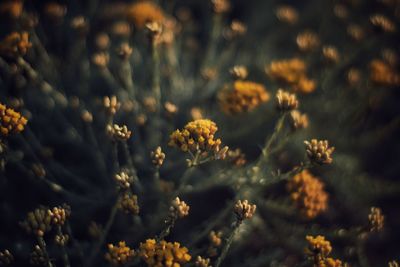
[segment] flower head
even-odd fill
[[[128,192],[127,192],[125,193],[124,193],[118,204],[118,208],[125,212],[127,214],[131,214],[135,215],[139,214],[139,212],[140,208],[139,208],[137,196],[132,194]]]
[[[151,1],[139,1],[129,6],[126,12],[127,18],[139,29],[143,29],[147,22],[162,22],[164,19],[164,13],[162,9],[157,5]]]
[[[400,85],[400,74],[391,66],[387,63],[382,60],[378,59],[376,59],[371,61],[369,65],[370,73],[370,80],[375,84],[379,86],[396,86]]]
[[[278,110],[283,111],[290,111],[295,109],[298,108],[299,104],[299,103],[295,94],[292,94],[281,89],[279,89],[276,95],[277,102],[277,106]]]
[[[12,133],[18,133],[23,131],[25,126],[27,123],[27,119],[19,113],[10,108],[8,108],[4,105],[0,103],[0,134],[4,136],[7,136]]]
[[[0,251],[0,264],[1,266],[5,266],[9,265],[14,261],[14,257],[13,256],[9,250],[5,249],[6,250]]]
[[[195,264],[195,266],[200,267],[211,267],[210,263],[210,259],[208,258],[204,258],[200,256],[197,256]]]
[[[234,84],[227,85],[219,92],[218,97],[219,103],[222,110],[227,114],[236,114],[241,113],[248,112],[254,109],[263,103],[269,100],[270,96],[263,85],[255,82],[238,80],[233,83]]]
[[[112,125],[107,125],[106,131],[109,136],[116,141],[125,141],[131,137],[132,132],[129,130],[128,129],[126,125],[120,126],[116,124]]]
[[[50,231],[52,227],[52,222],[53,218],[51,210],[48,209],[44,207],[40,207],[31,212],[28,212],[26,219],[22,222],[19,224],[29,233],[31,233],[38,236],[44,236],[44,233]]]
[[[114,266],[122,266],[126,264],[131,261],[134,258],[135,254],[134,250],[127,246],[126,245],[125,241],[120,241],[117,245],[109,244],[108,247],[108,251],[105,255],[105,259]]]
[[[172,202],[170,208],[170,212],[172,217],[177,217],[181,218],[185,217],[189,215],[189,212],[190,206],[188,206],[185,202],[180,200],[179,197],[176,197]]]
[[[235,205],[234,207],[234,211],[237,217],[237,220],[240,222],[244,221],[243,220],[252,218],[256,210],[256,205],[249,203],[248,200],[243,200],[245,201],[238,200]]]
[[[29,36],[28,32],[12,32],[1,40],[0,43],[0,55],[6,56],[9,57],[13,57],[24,56],[32,45],[29,41]]]
[[[317,34],[309,30],[302,32],[301,33],[297,35],[296,42],[299,48],[302,52],[309,52],[314,50],[319,47],[320,43],[320,42],[319,38]]]
[[[287,189],[289,192],[292,200],[295,203],[301,214],[304,218],[311,219],[315,217],[319,214],[327,209],[328,195],[324,189],[324,185],[319,179],[315,177],[306,170],[305,170],[300,173],[294,176],[287,184]]]
[[[329,241],[324,238],[326,237],[319,235],[315,237],[313,236],[306,236],[306,239],[308,243],[308,247],[306,251],[308,255],[314,255],[316,254],[320,255],[324,257],[328,256],[331,252],[332,251],[332,247]]]
[[[192,256],[188,253],[188,249],[185,247],[181,247],[179,242],[167,242],[163,240],[161,241],[157,241],[154,239],[149,239],[144,243],[140,243],[139,255],[145,262],[149,267],[157,267],[161,266],[172,267],[178,267],[190,261]]]
[[[122,171],[114,175],[114,180],[117,184],[118,188],[125,190],[125,189],[129,189],[134,179],[133,178],[127,171]]]
[[[306,148],[307,155],[311,162],[322,165],[325,164],[330,164],[334,161],[333,160],[331,156],[334,151],[335,147],[329,147],[329,144],[327,140],[321,140],[313,139],[310,141],[304,141]]]
[[[216,124],[212,121],[208,119],[199,119],[190,122],[184,126],[183,130],[175,130],[170,136],[169,145],[180,149],[185,152],[189,152],[193,154],[200,155],[201,158],[207,158],[211,155],[214,159],[222,159],[226,157],[227,148],[220,148],[221,142],[220,138],[215,139],[215,134],[218,129]]]
[[[161,147],[159,145],[155,150],[150,153],[150,154],[152,161],[153,165],[158,168],[160,168],[161,167],[163,163],[165,158],[165,154],[162,151]]]
[[[303,114],[299,111],[298,110],[294,110],[290,112],[291,123],[292,129],[293,130],[303,129],[308,127],[309,122],[307,114]]]

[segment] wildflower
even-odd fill
[[[122,60],[127,61],[130,57],[132,55],[133,49],[128,43],[125,42],[121,44],[117,50],[118,55]]]
[[[246,34],[247,30],[247,26],[242,22],[237,20],[233,20],[227,29],[225,29],[223,33],[224,37],[228,40],[231,40],[237,38]]]
[[[40,207],[42,208],[38,208],[33,211],[28,213],[26,219],[22,222],[19,224],[29,233],[31,233],[40,237],[44,236],[44,233],[50,231],[52,227],[52,223],[53,217],[51,210],[47,209],[48,208]]]
[[[54,239],[55,243],[60,246],[64,246],[68,243],[69,239],[69,235],[65,234],[57,234]]]
[[[282,60],[276,61],[272,61],[269,66],[266,66],[265,71],[266,73],[271,79],[280,81],[292,87],[296,91],[303,93],[312,93],[315,89],[315,82],[307,77],[306,72],[306,67],[305,62],[297,58]]]
[[[371,61],[369,65],[370,71],[370,79],[374,84],[382,86],[396,86],[400,84],[400,74],[395,71],[389,64],[384,62],[384,61],[377,59]]]
[[[314,50],[319,47],[320,43],[320,42],[319,38],[317,34],[309,30],[307,30],[303,32],[298,34],[296,40],[296,42],[299,48],[302,52],[309,52]]]
[[[277,8],[275,12],[276,16],[277,17],[279,21],[289,24],[293,24],[297,23],[299,17],[298,14],[297,10],[291,6],[286,5],[282,5]]]
[[[50,211],[51,217],[51,222],[53,225],[57,225],[61,226],[65,224],[66,221],[70,215],[71,211],[70,212],[70,208],[68,205],[64,205],[61,207],[55,207]]]
[[[119,245],[108,244],[108,250],[106,254],[105,253],[105,258],[111,265],[116,266],[122,266],[132,261],[135,255],[135,251],[128,246],[127,247],[125,241],[121,241],[117,244]]]
[[[1,266],[5,266],[9,265],[14,261],[14,257],[13,256],[9,250],[5,249],[6,250],[0,251],[0,264]]]
[[[243,220],[252,218],[254,214],[256,209],[256,205],[252,204],[249,203],[248,200],[243,200],[245,201],[238,200],[235,205],[234,207],[234,211],[236,215],[238,221],[240,224]]]
[[[220,231],[216,232],[215,231],[211,231],[209,234],[209,239],[211,243],[212,246],[217,247],[221,246],[222,242],[222,234],[224,234]]]
[[[170,136],[169,145],[181,149],[182,151],[191,153],[197,155],[197,157],[195,156],[193,164],[195,165],[199,163],[199,160],[205,160],[210,159],[210,152],[212,159],[224,159],[227,151],[227,147],[220,149],[221,141],[219,138],[215,140],[215,134],[218,130],[217,126],[213,121],[206,119],[199,119],[190,122],[181,130],[175,130]]]
[[[322,165],[325,164],[330,164],[334,161],[333,160],[331,156],[334,151],[335,147],[329,147],[328,141],[326,140],[321,140],[313,139],[310,141],[304,141],[306,148],[307,155],[311,162]]]
[[[6,14],[15,19],[20,17],[22,13],[23,9],[23,1],[21,0],[6,0],[1,2],[0,5],[0,14]]]
[[[324,189],[324,185],[321,181],[306,170],[305,170],[295,176],[287,182],[287,190],[289,191],[291,199],[293,200],[300,212],[300,213],[304,218],[309,219],[315,218],[318,215],[323,212],[327,209],[328,195]]]
[[[99,52],[94,54],[91,59],[92,63],[99,68],[102,69],[106,68],[109,62],[110,58],[109,59],[109,54],[105,52]]]
[[[378,232],[382,230],[384,226],[384,219],[385,219],[381,209],[376,207],[371,207],[370,213],[368,216],[370,227],[370,231],[373,232]]]
[[[347,28],[347,33],[353,40],[357,41],[361,41],[365,37],[365,33],[364,29],[360,26],[356,24],[350,24]]]
[[[370,20],[373,25],[379,29],[385,32],[395,32],[396,30],[396,26],[390,19],[383,15],[379,14],[375,14],[370,17]]]
[[[169,207],[170,212],[170,216],[175,218],[177,217],[182,218],[188,216],[190,207],[185,202],[180,200],[179,197],[176,197],[172,202],[170,208]]]
[[[154,42],[159,42],[160,40],[161,34],[163,30],[162,24],[160,22],[154,21],[153,21],[146,23],[145,26],[148,32],[148,35],[151,41]]]
[[[4,136],[7,136],[11,133],[18,133],[23,131],[25,126],[27,123],[27,119],[19,113],[10,108],[8,108],[4,105],[0,103],[0,134]]]
[[[113,126],[109,124],[106,129],[108,135],[113,139],[117,141],[125,141],[131,137],[132,132],[129,130],[128,129],[126,125],[120,126],[116,124],[113,125]]]
[[[190,261],[192,256],[188,253],[188,249],[185,247],[181,247],[180,243],[176,242],[167,242],[163,240],[161,241],[157,241],[154,239],[147,239],[145,243],[140,243],[140,246],[138,254],[145,262],[149,267],[165,266],[172,267],[178,267]]]
[[[103,99],[103,105],[108,115],[113,116],[115,115],[118,110],[119,110],[121,105],[119,101],[118,101],[116,96],[114,95],[110,97],[106,96]]]
[[[213,7],[214,12],[218,14],[225,13],[230,10],[230,4],[229,0],[211,0]]]
[[[12,32],[3,38],[0,42],[0,55],[9,57],[13,57],[24,56],[32,45],[29,41],[29,36],[28,32]]]
[[[329,241],[325,240],[324,236],[319,235],[315,237],[311,236],[306,236],[306,239],[308,243],[308,247],[306,250],[307,254],[311,255],[315,255],[317,254],[323,257],[324,257],[328,256],[331,252],[332,251],[332,247]]]
[[[234,79],[244,80],[248,76],[248,72],[246,67],[241,65],[237,65],[230,69],[230,72]]]
[[[200,267],[211,267],[210,263],[210,259],[208,258],[202,258],[201,256],[197,256],[195,264],[195,266]]]
[[[161,167],[165,158],[165,154],[162,151],[161,147],[159,146],[153,151],[152,151],[150,155],[152,160],[153,165],[159,168]]]
[[[138,203],[137,196],[132,194],[128,192],[124,193],[118,204],[118,207],[127,214],[131,214],[135,215],[139,214],[139,210],[140,210]]]
[[[250,111],[254,109],[263,103],[268,101],[270,97],[264,86],[261,84],[249,81],[245,81],[237,80],[233,84],[227,85],[219,92],[218,97],[219,103],[222,110],[227,114],[236,114]]]
[[[47,261],[46,258],[45,253],[39,245],[35,245],[30,255],[30,262],[32,265],[39,266],[46,266]]]
[[[329,63],[336,63],[340,60],[340,56],[338,51],[336,47],[332,46],[324,46],[322,49],[323,56],[325,60]]]
[[[172,117],[174,115],[178,112],[178,107],[174,104],[172,103],[167,101],[166,103],[165,101],[164,107],[166,112],[168,116]]]
[[[279,89],[276,95],[277,102],[277,106],[278,110],[285,112],[286,111],[290,111],[295,109],[298,108],[299,103],[295,94],[291,94],[288,92],[284,91],[281,89]]]
[[[307,114],[303,114],[301,113],[297,110],[293,110],[290,112],[291,124],[292,130],[295,130],[304,129],[308,127],[309,122]]]
[[[130,175],[129,175],[127,171],[122,171],[114,175],[114,180],[117,184],[118,188],[122,189],[123,190],[129,189],[133,181],[133,177]]]
[[[147,22],[162,22],[164,19],[164,13],[162,9],[157,5],[154,3],[150,1],[141,1],[133,4],[129,6],[126,12],[126,15],[129,21],[130,21],[139,29],[143,29]]]

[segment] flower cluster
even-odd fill
[[[127,171],[122,171],[114,175],[114,180],[117,184],[118,188],[122,189],[123,190],[129,189],[133,181],[133,177],[130,175],[129,175]]]
[[[13,57],[24,56],[32,45],[29,41],[29,36],[27,32],[12,32],[1,40],[0,43],[0,55],[6,56],[9,57]]]
[[[155,150],[150,153],[151,159],[153,164],[156,168],[160,168],[162,165],[164,161],[165,157],[165,153],[163,153],[161,148],[159,145]]]
[[[106,132],[107,130],[107,133],[113,140],[118,141],[124,141],[128,140],[131,136],[132,132],[129,130],[128,129],[126,125],[120,126],[116,124],[112,125],[107,125]]]
[[[277,106],[278,110],[283,111],[290,111],[298,108],[299,104],[299,103],[295,94],[292,94],[281,89],[279,89],[276,95],[277,102]]]
[[[201,156],[203,158],[207,158],[211,152],[215,159],[224,159],[227,151],[227,147],[220,149],[221,141],[220,139],[215,139],[215,134],[218,129],[216,124],[212,121],[207,119],[199,119],[190,122],[184,126],[183,130],[175,130],[170,136],[169,145],[180,149],[185,152],[189,152],[193,154]]]
[[[290,193],[291,198],[299,209],[301,214],[304,218],[311,219],[323,212],[327,209],[328,195],[324,189],[324,185],[319,179],[315,177],[306,170],[294,176],[287,184],[287,189]]]
[[[249,203],[248,200],[243,200],[245,201],[238,200],[235,205],[234,207],[234,211],[236,215],[238,222],[241,222],[245,220],[245,219],[249,219],[252,218],[256,210],[256,205]]]
[[[161,241],[157,241],[153,239],[148,239],[145,243],[141,243],[139,250],[139,255],[145,262],[149,267],[158,267],[162,266],[169,267],[179,267],[183,264],[187,263],[191,260],[191,256],[188,252],[188,249],[185,247],[181,247],[179,242],[167,242],[163,240]]]
[[[391,87],[400,85],[400,74],[391,66],[387,63],[382,60],[376,59],[371,61],[369,65],[370,73],[370,80],[375,84],[381,86],[386,86]]]
[[[127,18],[139,29],[143,29],[147,22],[162,22],[165,18],[163,10],[157,5],[154,2],[150,1],[140,1],[133,4],[127,9],[126,14]]]
[[[264,102],[268,101],[270,97],[264,86],[261,84],[249,81],[236,80],[233,84],[226,85],[219,93],[218,96],[219,104],[222,110],[227,114],[236,114],[250,111],[254,109]]]
[[[14,260],[14,258],[10,251],[6,249],[7,250],[0,251],[0,265],[2,266],[6,266],[11,264]]]
[[[47,261],[46,258],[45,253],[46,253],[39,245],[35,245],[30,255],[30,263],[35,266],[45,266]]]
[[[4,136],[8,136],[11,133],[18,133],[24,130],[24,128],[27,123],[27,119],[19,113],[10,108],[8,108],[4,105],[0,103],[0,134]]]
[[[127,214],[131,214],[135,215],[139,214],[139,212],[140,208],[139,208],[137,196],[127,192],[128,193],[124,193],[118,203],[118,208],[125,212]]]
[[[306,146],[306,151],[307,155],[311,162],[322,165],[325,164],[330,164],[334,161],[333,160],[331,156],[335,149],[334,147],[329,147],[329,144],[327,140],[321,140],[313,139],[310,141],[304,141],[304,142]]]
[[[315,82],[307,77],[306,70],[306,66],[303,60],[296,58],[285,60],[280,60],[271,62],[269,66],[266,66],[265,70],[267,74],[271,79],[280,81],[292,87],[296,91],[303,93],[310,93],[314,91],[316,87]]]
[[[332,252],[332,247],[329,241],[325,240],[324,236],[319,235],[315,237],[311,236],[305,236],[308,243],[308,247],[306,248],[306,252],[308,256],[309,256],[313,263],[313,267],[344,267],[344,264],[339,260],[327,256]]]
[[[208,258],[204,258],[200,256],[197,256],[195,264],[195,266],[200,267],[211,267],[210,263],[210,259]]]
[[[296,130],[303,129],[307,128],[309,123],[308,117],[306,114],[302,114],[301,112],[297,110],[294,110],[290,112],[291,124],[292,130]]]
[[[386,32],[395,32],[396,30],[396,24],[387,17],[381,14],[375,14],[370,17],[370,20],[373,25],[380,30]]]
[[[296,42],[299,48],[302,52],[309,52],[314,50],[319,47],[320,43],[320,42],[319,38],[317,34],[311,31],[307,30],[297,35]]]
[[[128,246],[126,245],[125,241],[120,241],[117,245],[109,244],[108,247],[108,251],[105,255],[105,259],[114,266],[122,266],[133,260],[133,259],[135,255],[135,251]]]
[[[170,209],[169,207],[171,217],[177,217],[182,218],[188,216],[190,207],[185,202],[180,200],[179,197],[176,197],[171,203]]]
[[[384,219],[385,219],[381,209],[376,207],[371,207],[370,213],[368,216],[370,227],[370,231],[373,232],[377,232],[382,230],[384,226]]]

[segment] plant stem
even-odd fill
[[[156,240],[159,241],[164,240],[166,236],[168,236],[169,235],[171,230],[174,226],[177,218],[175,217],[177,216],[172,216],[167,219],[167,225],[163,231],[157,236]]]
[[[232,230],[228,238],[227,239],[225,244],[222,250],[220,255],[216,261],[215,266],[215,267],[219,267],[226,256],[233,241],[234,237],[239,229],[240,223],[241,222],[237,221],[233,224],[232,229]]]
[[[70,264],[69,257],[67,251],[65,247],[66,244],[65,244],[61,246],[62,252],[62,256],[64,264],[65,267],[69,267],[71,266]],[[60,225],[57,226],[57,231],[58,235],[62,236],[63,235],[62,230]]]

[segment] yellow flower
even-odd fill
[[[184,152],[188,152],[196,155],[202,159],[206,159],[211,156],[215,159],[224,159],[226,155],[228,148],[226,147],[220,149],[221,141],[218,137],[216,140],[214,136],[218,129],[216,124],[212,121],[208,119],[199,119],[190,122],[184,126],[184,128],[180,130],[175,130],[170,136],[169,145],[180,149]],[[201,160],[198,157],[197,160]]]
[[[254,109],[263,103],[269,100],[270,96],[263,85],[255,82],[238,80],[231,84],[227,85],[219,92],[218,97],[220,106],[224,113],[229,114],[236,114],[250,111]]]
[[[308,219],[312,219],[327,209],[328,195],[324,189],[324,184],[306,170],[305,170],[300,173],[294,176],[287,184],[287,188],[290,193],[291,198],[299,209],[302,216]]]
[[[135,255],[135,252],[130,247],[126,245],[125,241],[120,241],[117,245],[109,244],[108,247],[108,251],[105,255],[105,259],[109,262],[114,266],[120,266],[124,265],[132,260]]]
[[[319,235],[315,237],[311,236],[306,236],[306,239],[308,243],[308,247],[306,250],[307,254],[311,255],[315,255],[317,254],[324,258],[330,254],[332,250],[332,246],[328,240],[327,239],[326,241],[324,236]]]
[[[306,66],[304,62],[300,59],[296,58],[291,59],[272,61],[265,69],[266,74],[272,79],[276,80],[285,84],[291,86],[294,91],[298,91],[302,93],[310,93],[314,91],[316,87],[315,82],[307,77],[306,70]]]
[[[4,37],[0,42],[0,55],[11,57],[24,56],[32,45],[29,41],[29,37],[28,32],[13,32]]]
[[[140,243],[139,256],[146,262],[147,266],[152,267],[180,267],[182,263],[183,265],[191,260],[191,256],[188,252],[188,249],[185,247],[181,247],[179,242],[167,242],[163,240],[158,242],[153,239],[149,239],[144,243]]]
[[[0,104],[0,134],[4,136],[8,136],[11,133],[18,133],[23,131],[25,126],[27,123],[27,119],[24,117],[19,113],[14,111],[13,109],[9,108],[2,104]]]
[[[127,16],[128,19],[133,22],[136,27],[140,29],[143,29],[147,22],[162,22],[164,19],[164,15],[163,11],[159,6],[154,3],[150,1],[142,1],[133,4],[128,8],[126,12]]]

